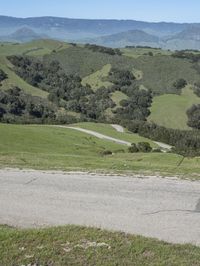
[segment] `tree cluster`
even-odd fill
[[[6,91],[0,91],[0,121],[10,123],[60,123],[62,122],[60,118],[57,114],[57,110],[56,106],[50,103],[46,100],[36,96],[32,96],[24,93],[19,87],[14,87]],[[65,124],[67,121],[71,122],[69,117],[65,116]]]
[[[113,68],[112,68],[109,74],[109,80],[114,84],[113,88],[114,90],[118,90],[122,92],[128,96],[128,100],[122,100],[120,103],[121,107],[118,108],[114,111],[113,111],[117,118],[121,120],[127,119],[132,120],[144,120],[145,122],[146,118],[150,115],[149,107],[151,106],[152,100],[152,96],[151,91],[142,89],[141,90],[137,84],[137,82],[135,76],[130,71]]]
[[[104,53],[111,55],[117,55],[121,56],[122,54],[119,48],[118,50],[117,48],[115,49],[107,47],[97,45],[93,44],[87,44],[86,43],[85,48],[92,50],[93,52],[97,52]]]
[[[152,140],[162,142],[170,145],[174,147],[174,152],[186,156],[199,156],[200,154],[200,133],[198,130],[188,131],[190,130],[185,130],[171,129],[160,126],[153,123],[149,123],[144,121],[131,121],[127,120],[125,121],[121,121],[121,125],[122,125],[128,128],[131,132],[136,133],[144,137],[152,139]]]
[[[128,149],[129,152],[132,153],[142,152],[143,153],[148,153],[152,151],[152,148],[148,142],[140,142],[136,144],[134,143],[132,143],[130,147]]]
[[[173,57],[184,59],[187,59],[193,62],[194,63],[198,62],[200,59],[200,55],[199,53],[197,54],[190,52],[186,50],[181,50],[183,51],[177,51],[172,54],[172,58]]]
[[[94,92],[89,85],[83,86],[81,82],[82,81],[80,77],[76,75],[66,75],[62,69],[57,61],[53,61],[47,65],[37,60],[31,58],[18,56],[13,56],[8,58],[15,66],[17,74],[25,80],[30,84],[44,90],[49,92],[48,99],[56,105],[70,111],[81,113],[85,119],[92,119],[96,120],[103,119],[104,115],[104,111],[108,108],[114,107],[115,105],[111,98],[111,91],[103,87]]]

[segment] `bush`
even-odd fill
[[[104,156],[111,155],[112,155],[112,151],[108,150],[103,150],[105,151],[101,151],[100,154]]]
[[[139,152],[139,150],[136,144],[134,143],[132,143],[130,147],[129,146],[128,151],[131,153],[135,153]]]
[[[138,144],[132,143],[131,145],[128,149],[129,152],[132,153],[142,152],[147,153],[152,151],[152,149],[149,143],[145,142],[139,142]]]
[[[137,146],[137,147],[140,153],[141,152],[147,153],[152,151],[152,149],[149,143],[147,142],[139,142]]]

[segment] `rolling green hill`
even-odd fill
[[[45,40],[37,40],[27,43],[20,44],[18,43],[0,43],[0,55],[8,56],[9,55],[16,55],[29,54],[34,56],[39,54],[40,56],[43,55],[50,53],[54,50],[57,51],[70,47],[71,46],[67,43],[58,41],[51,40],[47,40],[43,39]]]
[[[194,104],[199,103],[199,98],[190,91],[184,91],[181,96],[177,95],[173,87],[173,83],[180,79],[184,78],[191,86],[196,82],[200,81],[200,77],[193,62],[188,59],[176,58],[171,56],[172,52],[159,49],[141,48],[129,48],[121,49],[122,55],[113,55],[103,52],[91,50],[83,45],[70,44],[62,42],[50,40],[39,40],[23,44],[0,43],[0,68],[8,75],[8,79],[4,80],[0,89],[6,90],[12,86],[17,86],[29,94],[47,99],[48,93],[40,88],[32,86],[17,75],[14,71],[13,66],[6,57],[12,55],[21,55],[36,58],[42,61],[48,67],[49,63],[57,59],[67,74],[76,74],[81,76],[83,85],[89,84],[95,93],[102,86],[108,88],[113,85],[109,79],[109,72],[113,67],[123,70],[128,70],[134,74],[136,78],[135,82],[141,89],[152,90],[154,97],[149,120],[161,125],[174,128],[184,129],[188,129],[186,111]],[[107,108],[104,113],[108,119],[115,117],[114,111],[121,106],[121,100],[127,100],[130,98],[124,92],[118,90],[114,91],[110,91],[110,97],[117,106]],[[76,117],[81,117],[77,110],[70,110],[71,114],[76,113]]]
[[[106,81],[106,77],[107,78],[111,68],[111,66],[110,64],[106,64],[102,69],[97,71],[90,75],[83,78],[82,83],[84,85],[88,84],[93,88],[91,89],[95,90],[101,87],[106,87],[112,86],[112,83],[108,81]]]
[[[151,114],[149,118],[148,119],[153,122],[159,125],[164,126],[168,128],[181,129],[189,129],[188,125],[187,127],[187,123],[188,117],[187,119],[186,111],[194,104],[200,104],[200,97],[197,97],[190,86],[188,86],[182,90],[182,95],[167,94],[155,97],[151,108]]]
[[[98,82],[99,70],[101,74],[101,70],[109,64],[114,67],[125,69],[132,71],[136,69],[142,73],[142,78],[139,83],[152,90],[156,94],[161,94],[173,92],[172,84],[178,79],[183,78],[189,83],[193,84],[196,81],[200,81],[200,77],[190,61],[185,59],[175,58],[169,55],[169,51],[162,54],[162,50],[156,50],[155,56],[144,55],[148,49],[145,48],[143,54],[138,54],[138,49],[131,49],[131,51],[126,49],[120,49],[125,56],[120,56],[116,55],[114,56],[98,52],[94,52],[86,48],[80,46],[68,48],[53,54],[47,55],[43,58],[46,62],[50,62],[52,60],[58,60],[66,72],[67,73],[72,74],[76,73],[83,77],[89,76],[93,79],[92,83],[95,84],[94,77]]]
[[[48,94],[48,93],[44,91],[32,86],[26,82],[16,74],[12,68],[13,68],[12,64],[7,60],[5,56],[0,56],[0,69],[1,69],[8,75],[8,79],[4,80],[2,83],[1,89],[5,89],[4,90],[8,89],[13,86],[17,86],[25,91],[25,92],[34,96],[38,96],[44,98],[46,98]]]
[[[18,76],[16,74],[13,69],[13,68],[12,64],[8,61],[6,57],[12,55],[24,55],[40,57],[40,58],[46,54],[50,54],[54,51],[60,51],[64,49],[71,46],[69,44],[57,41],[49,40],[38,40],[28,43],[21,44],[13,43],[1,43],[0,46],[0,69],[1,69],[8,75],[8,79],[6,79],[3,83],[1,88],[6,90],[12,86],[17,86],[25,91],[25,92],[34,96],[38,96],[43,98],[47,98],[48,93],[42,90],[37,88],[30,85]]]

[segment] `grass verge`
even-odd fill
[[[183,266],[200,265],[200,248],[190,245],[174,245],[152,239],[115,232],[104,231],[97,229],[75,226],[69,226],[53,228],[25,230],[16,229],[5,226],[0,226],[0,262],[2,266],[19,265],[46,265],[50,266],[83,265],[94,265],[98,266],[107,265],[121,265],[142,266],[146,265],[150,266],[157,265]]]

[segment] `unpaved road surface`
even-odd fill
[[[90,135],[94,136],[98,138],[107,140],[120,144],[131,146],[131,143],[127,141],[122,140],[107,136],[107,135],[102,134],[95,131],[85,129],[77,127],[70,127],[60,126],[58,127],[63,127],[67,129],[67,128],[79,131],[85,133],[89,134]]]
[[[189,242],[195,244],[200,245],[200,182],[194,182],[171,179],[164,179],[156,177],[144,178],[138,178],[123,176],[111,176],[95,175],[83,173],[72,173],[12,170],[0,170],[0,224],[5,224],[22,227],[31,227],[48,226],[72,224],[92,226],[108,229],[122,231],[156,238],[170,242],[179,243]]]

